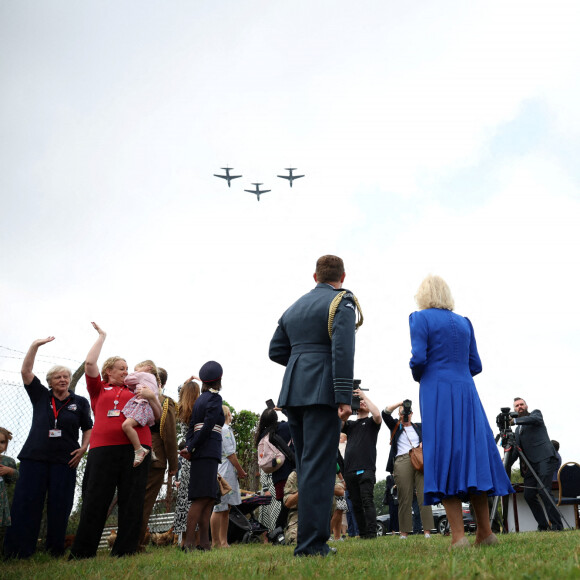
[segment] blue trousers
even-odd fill
[[[64,554],[64,540],[69,517],[73,504],[76,479],[76,470],[64,464],[27,460],[22,460],[19,467],[20,475],[16,485],[11,511],[12,525],[7,528],[4,544],[4,553],[6,557],[28,558],[36,551],[45,499],[47,499],[47,525],[46,550],[56,557]]]
[[[287,407],[288,420],[295,449],[298,484],[298,530],[297,545],[294,552],[295,556],[310,555],[325,555],[330,551],[327,542],[330,536],[330,523],[337,465],[337,454],[341,424],[336,408],[324,405]]]
[[[354,513],[354,508],[347,489],[345,492],[345,497],[347,502],[348,510],[347,514],[348,534],[351,538],[359,535],[359,531]]]

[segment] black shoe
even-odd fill
[[[326,557],[331,556],[335,556],[337,553],[337,549],[332,547],[329,547],[329,551],[326,555]]]

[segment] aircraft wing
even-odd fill
[[[292,176],[278,175],[277,177],[286,179],[290,179],[294,177]]]

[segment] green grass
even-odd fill
[[[498,546],[479,549],[473,548],[450,554],[448,548],[450,541],[449,537],[433,536],[429,541],[416,535],[403,542],[397,537],[388,536],[369,541],[351,539],[335,543],[339,554],[326,558],[294,558],[290,547],[255,544],[234,546],[228,550],[217,550],[207,553],[184,553],[173,547],[156,548],[150,546],[148,553],[121,559],[112,558],[103,552],[94,559],[72,562],[55,560],[44,554],[38,554],[28,561],[9,561],[0,563],[0,577],[4,580],[26,578],[69,579],[172,578],[234,578],[238,579],[270,577],[275,578],[359,578],[439,579],[452,578],[496,578],[509,579],[580,578],[580,531],[568,531],[559,533],[521,533],[502,536]]]

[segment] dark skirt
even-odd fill
[[[217,476],[219,460],[212,458],[201,458],[191,460],[191,465],[188,497],[190,501],[200,498],[206,497],[215,498],[218,503],[220,498],[217,480]]]

